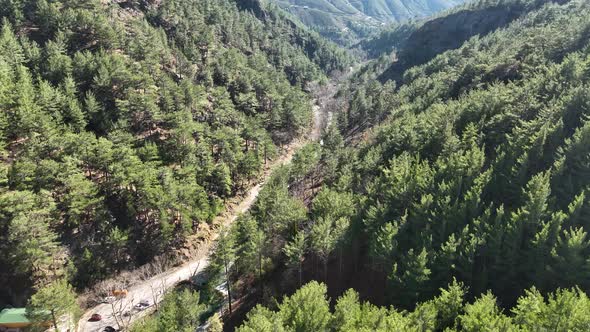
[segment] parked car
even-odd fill
[[[110,326],[106,326],[103,331],[104,332],[117,332],[117,331],[114,327]]]
[[[100,314],[96,313],[95,313],[93,314],[92,314],[89,320],[89,321],[94,322],[102,320],[102,316]]]
[[[138,303],[141,305],[145,307],[147,307],[151,306],[151,304],[149,300],[142,300]]]
[[[104,298],[103,297],[102,303],[113,303],[116,299],[116,297],[114,296],[108,296]]]
[[[142,305],[139,303],[135,305],[134,304],[134,309],[140,311],[142,311],[146,309],[147,307]]]

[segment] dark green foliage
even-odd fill
[[[299,289],[293,296],[284,298],[277,311],[271,311],[263,307],[259,306],[249,313],[247,321],[236,330],[240,332],[261,331],[362,331],[466,331],[538,331],[542,330],[561,331],[585,331],[590,323],[587,315],[590,311],[590,302],[586,294],[576,289],[556,291],[545,298],[535,289],[528,290],[525,295],[520,297],[510,316],[498,307],[496,298],[490,293],[484,294],[470,303],[465,303],[464,290],[461,284],[453,283],[446,289],[441,289],[441,294],[433,300],[419,304],[415,310],[399,312],[392,308],[388,309],[377,307],[369,303],[360,303],[358,294],[350,289],[336,301],[335,309],[330,313],[326,297],[325,285],[312,282]]]
[[[388,275],[388,303],[414,309],[416,303],[432,297],[435,291],[455,278],[467,285],[471,298],[492,290],[497,297],[499,308],[512,306],[524,290],[534,286],[544,293],[565,287],[578,287],[589,292],[587,266],[590,255],[587,238],[588,226],[588,155],[587,147],[590,53],[588,39],[590,7],[583,1],[500,1],[502,10],[517,6],[520,18],[482,37],[471,38],[456,50],[441,53],[423,65],[406,70],[398,85],[375,83],[380,65],[369,66],[354,82],[348,110],[340,115],[340,126],[344,133],[354,133],[360,128],[380,123],[348,163],[354,177],[345,176],[348,187],[359,196],[361,216],[352,223],[354,240],[369,248],[358,260],[378,273]],[[481,321],[495,321],[496,329],[503,330],[507,322],[493,306],[497,299],[487,294],[465,311],[487,310],[480,319],[464,318],[465,330],[481,330]],[[483,2],[470,8],[474,10],[491,3]],[[452,12],[435,20],[451,19]]]
[[[202,317],[209,309],[207,304],[202,303],[199,292],[195,292],[188,289],[176,290],[168,294],[166,294],[162,302],[159,306],[157,314],[132,325],[129,331],[145,332],[168,331],[194,331],[200,326]]]
[[[588,291],[590,252],[588,213],[590,84],[590,5],[585,1],[505,1],[482,1],[465,7],[472,11],[494,8],[514,15],[485,17],[481,36],[469,37],[460,32],[452,47],[437,49],[416,60],[423,65],[404,68],[399,82],[379,83],[379,77],[388,59],[384,57],[363,68],[340,95],[347,96],[348,105],[337,115],[340,134],[330,127],[324,134],[324,145],[316,156],[313,145],[300,151],[290,171],[280,171],[252,211],[260,225],[272,220],[270,256],[276,268],[283,264],[276,253],[284,253],[287,265],[305,273],[305,279],[325,280],[333,293],[342,290],[343,278],[336,279],[330,264],[345,253],[351,284],[359,285],[360,297],[400,308],[402,312],[359,303],[359,296],[350,290],[337,301],[329,323],[313,327],[321,331],[494,331],[587,330]],[[276,201],[289,203],[287,188],[302,196],[292,184],[319,176],[324,187],[311,200],[306,217],[295,222],[277,217],[274,211],[285,211]],[[259,306],[251,312],[241,331],[291,330],[300,323],[298,315],[284,314],[281,305],[274,311]],[[315,318],[312,312],[323,305],[322,290],[313,284],[295,293],[295,300],[307,294],[309,303],[299,304],[300,315]],[[467,21],[482,19],[482,11],[474,17],[463,11]],[[451,12],[434,20],[441,22],[458,13]],[[309,305],[309,313],[301,312]]]
[[[391,80],[401,81],[406,70],[414,66],[421,65],[447,50],[458,48],[466,41],[475,36],[483,36],[507,25],[531,11],[547,3],[553,2],[562,3],[570,0],[481,0],[470,2],[438,17],[421,22],[405,24],[384,32],[377,38],[362,45],[376,57],[384,52],[388,53],[395,49],[397,61],[390,66],[380,77],[381,81]]]
[[[235,269],[234,264],[237,258],[237,254],[238,250],[236,240],[236,234],[230,230],[222,229],[217,240],[213,254],[211,258],[211,266],[216,270],[221,272],[223,276],[223,281],[227,288],[227,294],[229,313],[232,314],[232,292],[231,294],[232,286],[232,273]]]
[[[1,270],[0,281],[5,285],[1,301],[22,302],[35,282],[45,282],[63,274],[64,266],[73,264],[71,279],[75,286],[82,288],[123,268],[132,268],[181,245],[199,223],[210,222],[219,212],[222,201],[236,193],[258,176],[264,164],[277,155],[276,146],[289,142],[309,126],[311,115],[310,102],[302,87],[331,73],[348,67],[350,59],[345,52],[291,21],[273,8],[261,7],[254,13],[230,0],[210,1],[119,2],[91,0],[79,1],[11,0],[0,2],[0,203],[0,264],[13,267]]]

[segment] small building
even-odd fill
[[[28,327],[32,324],[26,315],[26,308],[8,308],[4,309],[0,312],[0,332],[19,332],[23,329]]]

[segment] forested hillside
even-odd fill
[[[337,125],[326,131],[321,145],[310,145],[299,152],[291,165],[271,181],[249,215],[240,220],[218,245],[216,260],[234,263],[221,275],[233,285],[236,298],[252,292],[252,285],[257,286],[258,302],[269,306],[252,310],[240,331],[301,331],[423,331],[427,330],[504,331],[586,331],[590,323],[586,314],[590,308],[586,294],[590,289],[589,195],[587,191],[590,184],[590,19],[590,4],[585,1],[511,1],[501,1],[501,8],[514,8],[519,15],[510,22],[498,21],[485,36],[472,36],[455,49],[443,50],[424,64],[407,69],[400,80],[381,82],[385,58],[362,69],[341,95],[350,98],[335,120]],[[278,303],[268,297],[281,298],[312,279],[326,283],[326,287],[313,282]],[[483,1],[471,5],[472,10],[496,6],[498,2]],[[349,292],[331,308],[326,296],[336,301],[351,286],[359,293]],[[359,297],[372,303],[360,305]]]
[[[477,35],[481,37],[499,28],[504,27],[520,17],[543,5],[546,1],[535,1],[493,0],[491,1],[473,1],[454,8],[437,17],[420,21],[409,22],[391,27],[384,30],[376,37],[362,41],[360,45],[370,56],[374,57],[395,51],[396,60],[381,76],[381,81],[392,80],[400,81],[405,71],[413,66],[422,65],[444,51],[457,48],[470,38]],[[568,2],[566,0],[555,0],[552,2],[561,3]]]
[[[280,152],[279,147],[307,130],[311,119],[311,104],[302,87],[331,73],[349,67],[349,55],[256,0],[247,2],[230,0],[198,1],[0,0],[0,285],[0,301],[22,306],[34,289],[63,276],[80,289],[119,271],[132,268],[181,245],[201,225],[210,222],[221,209],[225,199],[232,196],[256,176],[266,162]]]
[[[431,297],[455,277],[467,286],[472,297],[491,290],[505,307],[512,305],[524,290],[534,286],[543,293],[560,288],[577,286],[588,292],[588,276],[583,267],[588,261],[588,200],[586,191],[590,183],[587,116],[590,109],[590,5],[584,1],[571,1],[561,4],[550,1],[532,1],[531,11],[508,26],[483,37],[474,37],[458,49],[440,54],[427,64],[406,71],[402,82],[381,84],[368,78],[368,83],[357,90],[348,110],[339,123],[343,129],[382,121],[358,153],[356,161],[347,165],[352,169],[346,190],[360,195],[356,226],[364,235],[353,235],[359,246],[365,248],[361,260],[383,275],[383,284],[389,290],[388,302],[406,308]]]
[[[272,310],[259,306],[249,313],[247,322],[236,331],[243,332],[300,331],[349,331],[384,332],[455,331],[454,326],[458,325],[462,331],[587,331],[590,305],[588,295],[578,290],[561,290],[551,294],[546,299],[535,289],[528,291],[519,300],[517,305],[509,313],[505,312],[498,306],[497,299],[490,293],[486,293],[472,303],[465,303],[466,290],[463,284],[454,282],[448,288],[442,289],[440,295],[430,301],[419,304],[414,311],[397,311],[391,308],[379,307],[367,302],[360,302],[358,292],[349,290],[337,299],[334,309],[332,310],[325,285],[311,282],[300,289],[290,297],[285,297],[276,310]]]
[[[361,44],[371,55],[383,55],[361,67],[344,51],[305,27],[271,2],[256,0],[139,0],[0,0],[0,267],[0,303],[20,306],[28,301],[29,316],[47,314],[47,302],[58,307],[57,317],[76,313],[76,292],[125,270],[186,250],[188,244],[216,237],[213,249],[204,259],[207,271],[191,270],[191,282],[151,289],[155,313],[129,327],[133,331],[194,331],[208,318],[208,332],[221,330],[234,331],[589,331],[590,322],[590,107],[590,2],[583,0],[477,0],[429,19],[399,26]],[[251,184],[290,144],[309,129],[314,107],[314,123],[327,124],[320,140],[295,144],[285,165],[264,172],[264,186]],[[242,216],[235,212],[225,228],[216,228],[211,223],[231,199],[255,187]],[[365,10],[366,1],[328,2],[332,6]],[[348,78],[351,68],[362,67]]]
[[[304,23],[321,34],[344,45],[349,45],[373,32],[379,31],[382,26],[395,22],[399,23],[430,16],[436,13],[463,3],[465,0],[336,0],[270,0],[278,3],[280,7],[296,16]]]

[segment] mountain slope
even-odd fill
[[[399,81],[405,70],[424,63],[447,50],[457,48],[470,38],[477,35],[483,36],[499,28],[505,27],[513,21],[542,6],[547,1],[536,1],[522,0],[518,1],[506,0],[497,0],[493,1],[475,1],[451,11],[446,15],[422,22],[412,27],[404,26],[397,27],[391,34],[394,40],[380,40],[382,44],[395,44],[397,49],[396,55],[397,61],[380,76],[382,81],[390,79]],[[555,0],[554,3],[564,3],[568,0]],[[375,53],[375,50],[367,49],[371,53]]]
[[[157,1],[84,1],[0,0],[0,213],[0,265],[12,267],[0,270],[0,302],[22,306],[31,292],[53,280],[65,277],[81,290],[120,271],[138,266],[186,245],[187,239],[206,228],[221,210],[225,200],[238,193],[259,174],[268,160],[277,156],[279,148],[307,129],[312,119],[311,106],[303,86],[349,67],[350,58],[344,51],[256,0],[246,1],[221,0],[210,2],[183,0]]]
[[[341,114],[339,122],[346,133],[355,132],[359,127],[379,123],[360,144],[356,160],[348,156],[341,169],[342,176],[331,185],[339,191],[359,193],[359,206],[353,236],[361,248],[359,264],[381,275],[383,284],[352,283],[363,296],[371,296],[372,301],[408,308],[431,298],[454,279],[466,284],[471,298],[484,297],[487,290],[492,290],[501,306],[507,308],[515,304],[528,288],[547,293],[560,288],[578,287],[586,293],[590,291],[588,265],[579,270],[577,261],[589,262],[588,240],[590,204],[588,197],[590,167],[588,146],[590,105],[590,6],[587,1],[527,1],[509,0],[502,3],[525,4],[531,9],[504,26],[492,29],[486,36],[474,36],[455,49],[442,52],[423,64],[407,69],[398,84],[378,81],[379,72],[365,72],[353,88],[348,109]],[[343,178],[351,185],[343,188]]]
[[[465,0],[275,0],[282,8],[298,17],[303,22],[321,34],[332,38],[341,43],[349,43],[354,40],[365,35],[369,32],[379,28],[383,25],[396,22],[402,22],[413,19],[425,17],[460,4]]]
[[[310,146],[278,182],[272,193],[261,196],[253,211],[235,226],[236,242],[226,245],[225,252],[235,244],[234,269],[229,273],[235,282],[234,294],[253,294],[252,287],[261,292],[250,297],[265,300],[262,290],[284,300],[279,304],[268,300],[269,309],[259,306],[252,310],[240,331],[259,331],[268,327],[300,330],[435,331],[496,331],[587,330],[590,286],[590,198],[590,19],[589,1],[507,0],[503,1],[481,1],[473,7],[474,18],[464,13],[464,22],[486,22],[481,36],[458,33],[455,49],[433,48],[433,54],[403,72],[403,80],[379,82],[380,66],[369,66],[342,95],[346,100],[337,117],[340,133],[334,127],[325,134],[322,146]],[[290,218],[279,218],[286,208],[271,201],[291,190],[292,197],[309,203],[306,212]],[[485,20],[477,9],[500,3],[515,10],[508,22],[495,16]],[[347,292],[334,308],[326,298],[336,299],[352,286],[359,294]],[[257,238],[264,250],[243,251]],[[293,294],[292,289],[312,280],[326,282],[326,287],[313,282]],[[259,268],[251,263],[259,258],[270,261]],[[359,308],[359,298],[381,306],[367,305]],[[354,134],[373,125],[361,135]]]

